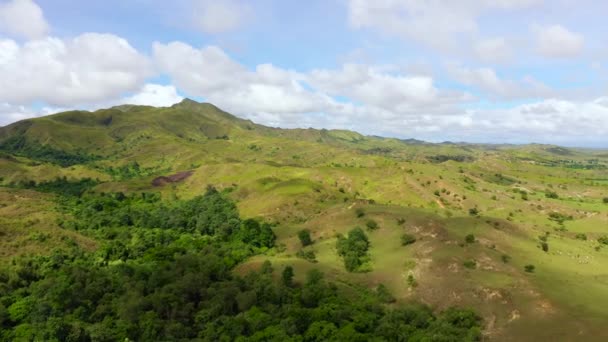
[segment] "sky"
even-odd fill
[[[605,23],[608,1],[583,0],[171,0],[0,0],[0,125],[71,109],[94,110],[127,103],[167,107],[186,98],[212,103],[233,114],[265,125],[288,128],[348,129],[371,135],[420,139],[433,142],[458,141],[485,143],[545,143],[584,147],[608,147],[608,27]]]

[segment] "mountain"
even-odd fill
[[[272,224],[276,246],[245,257],[232,271],[242,276],[270,261],[276,271],[293,265],[296,283],[305,284],[304,273],[316,267],[342,291],[376,291],[380,283],[401,304],[420,301],[440,312],[452,306],[472,308],[484,318],[483,335],[494,340],[604,340],[608,337],[603,324],[608,318],[608,308],[596,304],[608,301],[608,283],[606,279],[608,228],[608,153],[546,145],[499,145],[452,143],[431,144],[419,141],[368,136],[345,130],[285,129],[267,127],[233,116],[212,105],[188,100],[166,108],[127,105],[94,111],[73,111],[17,122],[0,129],[0,263],[30,255],[49,256],[57,249],[77,247],[86,252],[104,256],[104,251],[135,250],[142,237],[125,238],[123,230],[76,229],[70,220],[89,213],[76,199],[71,209],[61,209],[68,196],[80,196],[82,201],[110,201],[107,196],[159,196],[161,203],[185,203],[186,207],[211,185],[236,205],[240,216]],[[339,252],[354,227],[362,228],[369,240],[369,251],[359,258]],[[309,231],[312,244],[303,247],[298,234],[303,230]],[[130,262],[110,259],[109,266]],[[181,240],[197,239],[196,233]],[[4,310],[0,301],[0,324]],[[119,247],[114,237],[126,245]]]

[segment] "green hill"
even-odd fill
[[[608,203],[608,153],[543,145],[495,145],[452,143],[437,144],[369,136],[344,130],[284,129],[266,127],[231,115],[212,105],[186,100],[171,107],[120,106],[93,112],[73,111],[19,122],[0,128],[0,262],[35,255],[51,255],[54,249],[74,246],[95,254],[106,248],[106,237],[61,224],[79,213],[62,211],[57,203],[68,194],[99,196],[113,192],[135,197],[142,193],[158,193],[165,203],[196,199],[210,184],[235,203],[241,216],[271,223],[277,246],[243,258],[233,273],[243,275],[269,260],[276,269],[293,266],[296,282],[304,283],[307,270],[319,269],[344,292],[385,286],[399,304],[421,301],[439,312],[453,306],[473,308],[484,317],[484,335],[494,340],[606,340],[608,336],[603,324],[608,318],[608,308],[598,304],[608,301]],[[346,271],[346,257],[336,248],[355,226],[365,230],[370,248],[356,259],[350,256],[355,272]],[[312,244],[303,247],[297,235],[302,229],[310,232]]]

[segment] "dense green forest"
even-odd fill
[[[312,269],[301,282],[295,282],[293,268],[274,269],[269,261],[242,278],[231,273],[236,265],[252,255],[264,253],[274,248],[275,236],[270,224],[240,217],[235,204],[223,194],[209,187],[204,195],[187,200],[163,200],[159,194],[90,193],[82,188],[95,183],[88,180],[65,185],[65,179],[28,186],[57,194],[57,204],[62,215],[59,225],[103,241],[96,252],[85,252],[75,244],[70,248],[56,250],[49,256],[19,257],[0,270],[0,339],[4,341],[149,341],[182,340],[219,341],[369,341],[459,341],[480,339],[481,318],[471,310],[451,309],[436,315],[430,308],[418,305],[400,306],[384,304],[394,300],[382,285],[376,291],[360,288],[344,291],[337,285],[325,280],[322,272]],[[343,242],[351,250],[364,238],[356,229]]]

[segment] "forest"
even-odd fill
[[[340,285],[327,280],[322,272],[313,269],[296,281],[293,267],[275,269],[269,261],[242,277],[232,272],[236,265],[253,255],[266,253],[276,247],[272,224],[241,218],[234,202],[210,185],[203,195],[186,200],[176,199],[166,200],[158,193],[123,194],[82,191],[83,185],[95,183],[88,180],[64,187],[52,187],[55,183],[70,182],[63,180],[38,184],[28,183],[30,187],[56,194],[61,226],[95,238],[101,244],[95,252],[87,252],[74,243],[70,248],[56,249],[50,256],[16,257],[0,271],[0,340],[5,341],[138,341],[180,340],[218,341],[453,341],[480,340],[482,319],[472,310],[452,308],[440,313],[418,304],[388,304],[394,300],[383,286],[375,290],[353,287],[346,291]],[[360,245],[363,238],[357,229],[342,241],[346,249]],[[345,251],[346,258],[357,259],[365,253],[363,247],[355,257],[352,251]]]

